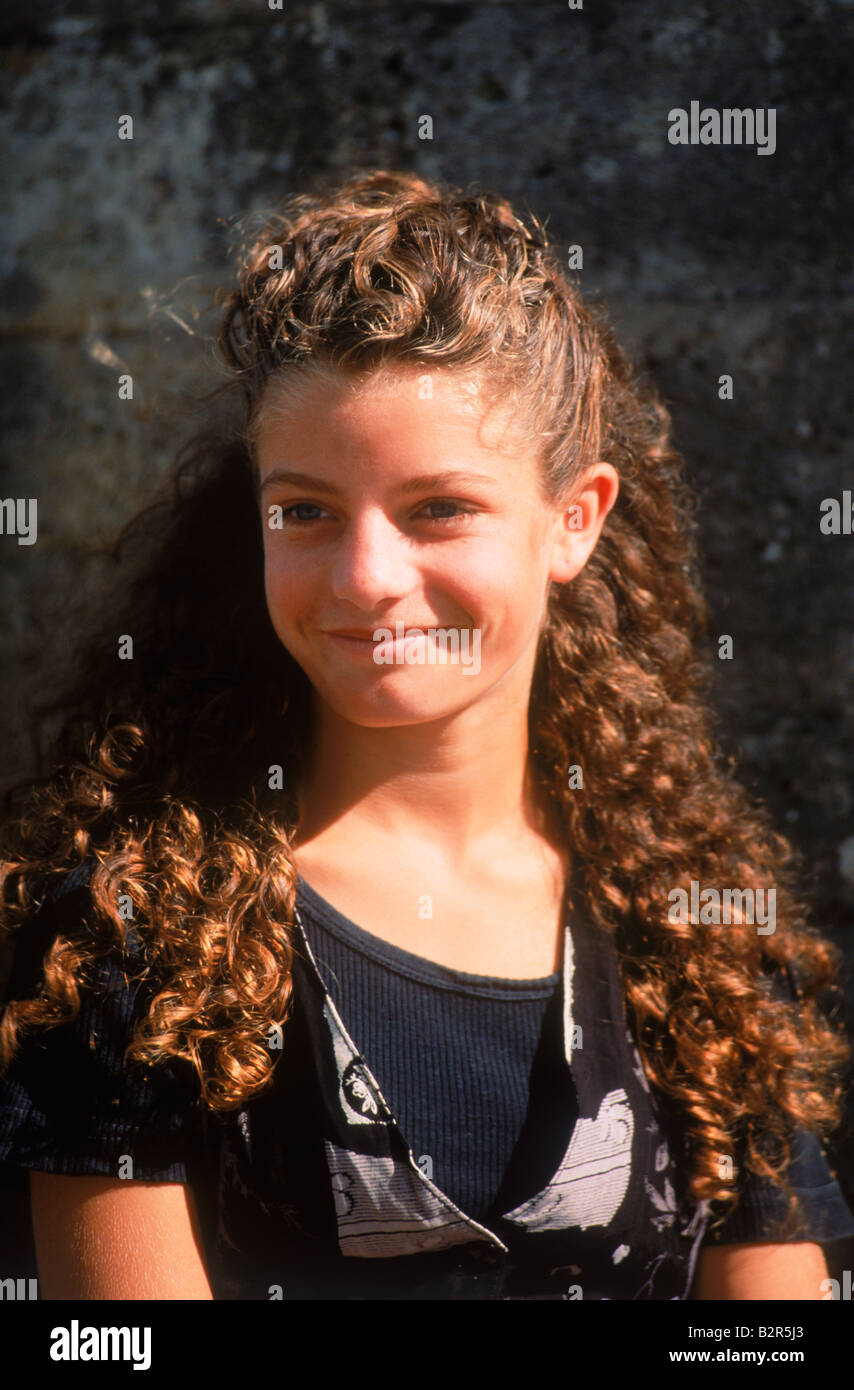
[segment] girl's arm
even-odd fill
[[[204,1263],[197,1211],[190,1186],[180,1183],[149,1183],[97,1176],[67,1176],[30,1169],[30,1193],[41,1295],[44,1299],[209,1300],[213,1298]]]
[[[818,1300],[822,1298],[821,1282],[828,1277],[827,1263],[821,1245],[809,1242],[779,1244],[756,1242],[701,1249],[692,1298],[703,1300]]]

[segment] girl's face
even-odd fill
[[[512,430],[505,406],[485,413],[474,382],[461,373],[410,366],[375,371],[355,380],[329,368],[295,387],[272,379],[264,395],[256,439],[268,611],[275,631],[323,700],[348,722],[374,727],[421,723],[451,715],[482,698],[506,678],[528,692],[550,583],[570,580],[584,565],[619,489],[615,469],[597,463],[571,511],[546,504],[539,491],[537,449]],[[382,640],[379,629],[390,629],[392,640]]]

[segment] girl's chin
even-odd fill
[[[367,727],[388,727],[431,722],[452,715],[464,707],[459,701],[441,697],[437,694],[431,699],[422,688],[411,687],[408,691],[375,690],[369,693],[337,688],[333,690],[322,688],[319,692],[324,701],[348,722]]]

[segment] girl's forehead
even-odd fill
[[[330,409],[341,409],[342,418],[347,415],[347,405],[380,402],[386,406],[399,402],[406,411],[414,410],[428,420],[434,403],[441,412],[437,422],[447,419],[477,431],[482,445],[498,444],[516,413],[517,404],[505,384],[478,371],[404,362],[355,373],[325,364],[284,371],[270,378],[254,411],[250,428],[250,440],[256,444],[263,433],[286,425],[298,415],[319,413],[321,419],[328,420]]]
[[[443,398],[458,401],[473,412],[486,394],[487,382],[482,373],[431,365],[401,362],[358,371],[348,370],[326,363],[282,370],[269,377],[259,404],[260,414],[274,408],[284,411],[312,404],[319,397],[333,396],[344,402],[368,395],[401,400]]]

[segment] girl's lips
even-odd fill
[[[359,629],[323,630],[327,635],[340,636],[346,636],[361,640],[374,640],[374,633],[384,630],[393,631],[397,636],[397,622],[393,623],[379,623],[372,629]],[[415,633],[422,632],[442,626],[436,619],[426,623],[416,623],[410,622],[404,626],[404,636],[409,636]]]
[[[372,637],[362,638],[327,631],[325,634],[345,648],[356,654],[369,652],[372,656],[375,651],[387,648],[395,648],[398,640],[394,638],[375,641]],[[418,637],[405,636],[402,640],[401,645],[425,640]]]

